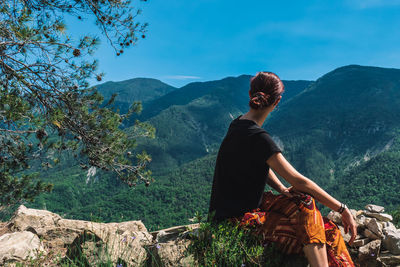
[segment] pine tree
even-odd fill
[[[123,54],[124,49],[135,45],[139,39],[145,37],[147,24],[136,21],[141,10],[133,8],[130,0],[5,0],[0,2],[0,209],[25,200],[31,200],[41,192],[50,191],[52,186],[41,182],[37,174],[29,171],[30,166],[40,164],[44,168],[51,168],[60,161],[61,154],[67,151],[74,154],[83,169],[94,167],[114,172],[125,182],[131,185],[137,182],[149,183],[151,178],[146,166],[151,159],[145,152],[141,153],[134,151],[136,137],[154,137],[154,130],[150,125],[136,121],[134,133],[128,136],[121,128],[121,123],[134,112],[140,112],[141,106],[139,102],[134,102],[127,114],[119,114],[111,110],[110,106],[113,102],[115,95],[106,103],[103,98],[94,88],[90,87],[89,80],[94,78],[101,82],[103,75],[97,71],[98,61],[92,57],[99,42],[97,37],[86,35],[75,41],[68,33],[64,17],[75,17],[83,23],[89,19],[94,19],[99,29],[117,55]]]

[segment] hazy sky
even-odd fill
[[[273,1],[249,0],[245,1],[233,0],[149,0],[144,3],[135,2],[144,10],[139,20],[149,23],[147,37],[139,42],[137,46],[128,50],[120,57],[115,56],[111,47],[104,41],[96,55],[100,61],[100,69],[106,73],[105,80],[119,81],[136,77],[149,77],[159,79],[171,85],[180,86],[190,82],[212,80],[244,74],[254,74],[258,71],[265,70],[276,72],[282,79],[308,79],[313,80],[330,71],[343,65],[354,64],[400,68],[400,0],[339,0],[331,1],[321,0]],[[90,26],[72,23],[70,30],[90,30]]]

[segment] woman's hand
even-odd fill
[[[355,240],[357,233],[357,228],[356,223],[353,217],[353,216],[348,208],[344,208],[346,209],[342,212],[342,222],[344,227],[345,233],[348,233],[350,229],[351,234],[351,238],[349,241],[349,245],[352,245],[354,240]]]
[[[280,192],[282,194],[283,194],[289,198],[292,198],[293,196],[290,191],[291,189],[292,191],[292,187],[287,188],[285,187],[281,189]]]

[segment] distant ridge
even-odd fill
[[[135,101],[140,101],[144,103],[160,97],[178,88],[173,87],[156,79],[148,78],[134,78],[132,79],[116,82],[110,81],[96,86],[99,92],[103,95],[106,100],[110,98],[112,94],[116,93],[118,94],[115,101],[115,105],[119,108],[122,113],[126,112],[131,104]]]
[[[141,117],[143,120],[151,118],[163,110],[173,105],[185,105],[197,98],[208,95],[218,94],[223,91],[230,99],[235,98],[239,99],[239,101],[248,97],[249,84],[252,76],[250,75],[242,75],[235,77],[228,77],[218,80],[203,82],[196,82],[190,83],[159,98],[153,100],[145,104],[143,113]],[[286,98],[289,98],[297,94],[312,83],[312,81],[303,80],[289,81],[284,80],[285,88],[286,88],[285,93]]]

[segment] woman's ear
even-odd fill
[[[283,96],[279,96],[279,98],[275,101],[274,106],[275,108],[277,106],[280,101],[282,97]]]

